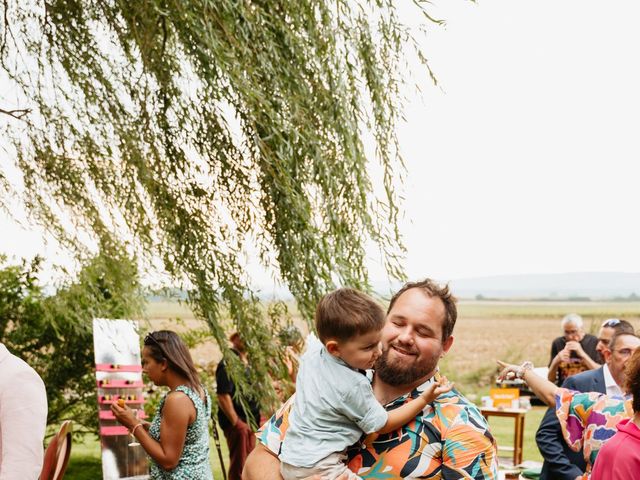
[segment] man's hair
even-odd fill
[[[632,406],[635,413],[640,412],[640,348],[635,351],[627,363],[625,369],[626,378],[625,383],[626,390],[633,395]]]
[[[416,282],[408,282],[391,298],[387,312],[388,315],[397,299],[405,292],[411,289],[418,289],[431,298],[438,298],[443,302],[445,309],[445,316],[442,327],[442,341],[445,341],[452,335],[457,318],[457,308],[456,304],[457,300],[450,291],[448,285],[441,286],[432,279],[427,279]]]
[[[564,316],[561,322],[561,326],[564,328],[567,324],[572,324],[576,326],[578,328],[582,328],[583,326],[583,320],[581,316],[575,313],[571,313]]]
[[[324,343],[330,340],[345,341],[359,335],[381,330],[385,322],[385,314],[380,305],[370,296],[357,290],[349,288],[340,288],[324,296],[320,301],[317,307],[315,317],[315,324],[319,339]]]
[[[604,328],[610,328],[614,330],[614,335],[618,335],[624,333],[635,335],[635,331],[633,326],[628,321],[621,319],[615,318],[611,318],[604,321],[601,327]]]
[[[609,349],[613,352],[614,349],[618,341],[618,339],[624,336],[631,336],[636,338],[640,338],[640,337],[639,337],[633,333],[632,333],[625,332],[615,333],[611,340],[609,345]]]

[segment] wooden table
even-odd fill
[[[498,450],[513,452],[513,464],[514,466],[522,463],[523,451],[524,421],[527,410],[523,409],[500,409],[492,407],[481,407],[480,410],[482,414],[487,420],[489,416],[508,417],[513,418],[515,426],[513,447],[503,446],[498,446]]]

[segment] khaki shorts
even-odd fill
[[[334,480],[344,473],[348,473],[347,480],[363,480],[346,467],[346,455],[342,453],[333,453],[318,461],[313,467],[299,467],[281,462],[281,474],[285,480],[301,480],[313,475],[321,474],[322,480]]]

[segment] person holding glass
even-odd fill
[[[188,349],[180,338],[175,332],[164,330],[150,333],[145,337],[142,358],[143,371],[155,385],[168,387],[169,391],[161,401],[151,423],[141,421],[130,408],[114,403],[111,408],[117,420],[129,429],[131,434],[150,457],[150,479],[155,480],[176,480],[180,479],[201,480],[212,480],[213,476],[209,461],[209,432],[208,425],[211,409],[211,400],[206,390],[202,385]]]

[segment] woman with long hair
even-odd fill
[[[168,330],[150,332],[145,338],[142,354],[143,371],[155,385],[168,387],[170,391],[162,399],[151,423],[144,422],[137,418],[131,409],[114,403],[111,408],[117,420],[126,427],[144,449],[150,458],[151,479],[174,480],[182,479],[199,480],[212,480],[212,473],[209,461],[209,432],[208,425],[211,409],[211,400],[206,390],[202,385],[187,347],[176,333]]]

